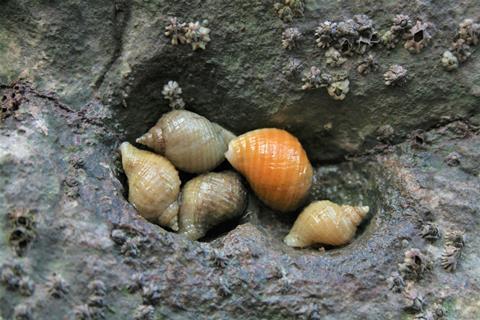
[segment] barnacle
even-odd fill
[[[376,130],[377,138],[377,140],[387,143],[388,141],[389,143],[391,139],[394,134],[394,130],[392,126],[388,124],[381,126]]]
[[[422,311],[426,303],[423,294],[413,287],[413,283],[411,282],[409,283],[408,283],[403,293],[404,301],[404,308],[409,311],[418,312]]]
[[[457,69],[459,65],[459,62],[457,58],[451,51],[448,50],[443,53],[441,60],[442,65],[447,71],[451,71]]]
[[[35,283],[28,277],[25,277],[21,278],[18,285],[20,294],[24,296],[30,296],[34,293],[35,289]]]
[[[135,309],[133,316],[134,320],[153,320],[154,318],[154,307],[150,305],[141,305]]]
[[[404,262],[398,265],[400,272],[404,278],[409,279],[419,279],[423,277],[424,273],[432,268],[432,263],[429,257],[425,255],[418,249],[412,248],[405,252]]]
[[[284,0],[284,2],[278,2],[274,4],[274,8],[278,16],[285,22],[291,22],[293,19],[293,17],[299,17],[303,16],[304,10],[304,0]]]
[[[161,288],[153,283],[149,283],[143,287],[142,294],[143,300],[145,304],[149,304],[154,305],[159,302],[162,292]]]
[[[459,248],[463,248],[465,245],[465,236],[463,232],[458,230],[454,230],[447,232],[445,236],[445,245],[447,246],[451,246]]]
[[[421,222],[420,225],[420,235],[421,237],[431,241],[434,241],[439,239],[441,235],[440,231],[437,225],[433,223],[429,222]]]
[[[27,304],[20,304],[14,307],[14,319],[17,320],[31,320],[33,319],[32,310],[31,306]]]
[[[303,77],[302,80],[304,83],[302,87],[303,90],[305,90],[322,87],[326,87],[332,82],[332,78],[329,74],[323,73],[322,73],[320,69],[314,66],[312,66],[309,71],[305,72]]]
[[[169,104],[172,109],[182,109],[185,107],[185,103],[181,96],[182,94],[182,90],[178,83],[175,81],[168,81],[168,82],[163,88],[162,93],[165,99],[169,101]]]
[[[187,40],[184,33],[184,29],[186,25],[186,23],[182,23],[178,22],[177,17],[170,17],[169,19],[169,23],[165,28],[165,36],[170,37],[172,45],[177,45],[178,43],[183,44],[187,41]]]
[[[35,227],[34,211],[27,209],[21,208],[17,208],[8,213],[8,218],[13,226],[20,226],[31,229]]]
[[[128,237],[125,231],[121,229],[113,229],[111,233],[111,237],[114,242],[118,245],[122,245],[127,239]]]
[[[13,92],[2,96],[1,100],[0,111],[0,121],[1,121],[13,115],[15,115],[16,112],[19,108],[23,100],[23,95],[18,92]]]
[[[94,280],[90,282],[87,287],[91,292],[93,294],[104,296],[106,295],[107,289],[103,281],[99,280]]]
[[[318,47],[323,48],[327,48],[331,46],[334,41],[333,34],[334,30],[336,30],[337,26],[336,22],[324,21],[316,28],[315,32],[316,42]]]
[[[397,14],[393,19],[393,24],[390,29],[391,32],[396,34],[400,34],[405,32],[409,30],[413,25],[412,21],[408,15],[401,14]]]
[[[468,45],[464,39],[457,39],[452,45],[450,49],[455,55],[459,62],[462,63],[468,60],[471,55],[472,54],[470,45]]]
[[[405,37],[407,40],[404,47],[412,53],[418,53],[427,45],[431,38],[431,36],[428,31],[429,27],[429,24],[425,23],[424,24],[421,20],[417,20],[416,24],[407,32]]]
[[[143,287],[145,281],[144,276],[142,273],[136,273],[130,278],[130,282],[127,288],[129,292],[133,293],[139,290]]]
[[[360,62],[357,67],[357,72],[363,75],[367,75],[370,71],[374,71],[378,69],[379,65],[376,60],[374,56],[370,54]]]
[[[327,91],[330,96],[335,100],[344,100],[346,96],[346,95],[349,91],[349,85],[350,83],[348,79],[332,82],[327,88]]]
[[[203,22],[203,26],[199,21],[195,22],[196,23],[190,22],[184,29],[185,33],[186,43],[191,44],[193,50],[201,49],[205,50],[207,43],[211,41],[209,34],[210,33],[210,29],[204,26],[207,23]]]
[[[403,277],[397,272],[392,272],[390,277],[388,278],[387,279],[387,283],[390,290],[396,293],[400,293],[404,288],[405,287],[405,283]]]
[[[291,50],[297,46],[300,39],[301,39],[302,35],[298,28],[287,28],[282,34],[282,47],[288,50]]]
[[[339,66],[346,62],[347,60],[346,58],[342,57],[341,53],[337,50],[334,48],[332,47],[328,49],[325,54],[326,60],[326,64],[332,66]]]
[[[287,63],[284,67],[282,71],[283,74],[287,76],[291,76],[299,72],[300,69],[302,64],[300,60],[295,58],[289,58],[288,62]]]
[[[76,320],[92,320],[93,318],[93,310],[88,305],[84,304],[85,305],[78,305],[74,307],[73,311],[75,319]]]
[[[67,294],[68,294],[69,288],[67,283],[60,274],[53,273],[48,279],[46,284],[49,295],[55,298],[60,298]]]
[[[384,73],[384,78],[386,86],[387,85],[398,85],[406,82],[407,78],[407,69],[399,65],[392,65],[387,72]]]
[[[416,315],[415,318],[417,320],[439,320],[444,318],[445,314],[445,312],[441,306],[437,304],[434,304],[433,307],[423,312]]]
[[[441,266],[446,270],[450,272],[454,272],[455,271],[457,267],[458,261],[461,257],[462,249],[454,246],[449,245],[445,246],[445,247],[441,257]]]
[[[464,19],[459,25],[459,29],[457,37],[464,40],[466,44],[471,45],[477,45],[479,41],[480,35],[480,24],[476,23],[471,19]]]
[[[374,29],[373,25],[373,21],[366,15],[355,15],[353,18],[358,35],[358,39],[356,41],[357,46],[356,51],[357,53],[361,54],[365,53],[368,48],[380,41],[378,34],[378,32]]]
[[[448,166],[454,167],[459,165],[461,156],[459,153],[454,151],[454,152],[449,153],[446,158],[445,161]]]

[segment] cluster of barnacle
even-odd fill
[[[480,35],[480,24],[475,22],[471,19],[464,19],[459,25],[459,29],[456,36],[454,41],[451,46],[450,49],[444,52],[441,59],[441,62],[444,68],[449,71],[457,69],[460,63],[467,61],[471,55],[471,47],[475,46],[479,43]]]
[[[142,273],[135,273],[131,278],[127,288],[130,293],[134,293],[141,290],[143,300],[143,304],[137,307],[134,313],[134,320],[148,320],[153,319],[154,315],[154,309],[153,305],[157,303],[161,297],[161,289],[153,283],[148,283],[144,274]]]
[[[106,306],[105,297],[106,297],[107,289],[103,281],[99,280],[93,280],[88,284],[87,288],[89,289],[90,293],[88,300],[86,304],[78,305],[74,308],[73,312],[76,320],[105,319],[104,310]]]
[[[302,35],[298,28],[294,27],[290,28],[287,28],[282,34],[282,47],[288,50],[291,50],[297,47],[300,40],[301,40],[302,36]]]
[[[294,17],[302,17],[304,13],[304,0],[286,0],[274,3],[274,9],[278,16],[285,22],[291,22]]]
[[[30,296],[34,293],[35,289],[35,283],[27,276],[25,271],[22,266],[18,263],[5,263],[0,269],[0,281],[8,290],[17,291],[24,296]]]
[[[302,89],[307,90],[324,87],[327,88],[328,94],[336,100],[341,100],[345,99],[346,95],[349,91],[349,84],[348,75],[344,73],[337,73],[332,75],[328,73],[323,72],[315,66],[313,66],[305,72],[302,79],[303,83]]]
[[[441,264],[444,269],[450,272],[452,272],[456,270],[458,264],[458,260],[460,259],[463,249],[465,245],[465,240],[463,232],[457,231],[451,231],[445,235],[445,241],[444,250],[441,257]]]
[[[337,50],[340,54],[348,56],[355,54],[353,53],[363,54],[371,47],[379,42],[378,33],[374,28],[372,20],[367,15],[356,15],[351,19],[338,22],[326,21],[322,22],[315,30],[315,34],[317,46],[321,48],[328,48],[332,47]]]
[[[419,230],[419,232],[420,236],[425,239],[431,241],[435,241],[441,238],[441,233],[437,225],[432,222],[423,222],[423,221],[419,223],[420,232]]]
[[[10,243],[14,249],[16,253],[20,256],[24,254],[32,240],[33,240],[36,234],[35,227],[35,212],[32,210],[20,208],[17,208],[9,212],[7,216],[9,221],[9,224],[12,229],[9,238]]]
[[[206,26],[208,23],[207,21],[199,22],[200,21],[185,23],[180,23],[176,17],[171,17],[168,24],[165,28],[165,36],[171,38],[172,45],[185,44],[191,44],[193,50],[201,49],[205,50],[207,43],[211,41],[210,36],[210,29]]]
[[[415,25],[409,15],[399,14],[393,18],[393,23],[389,30],[382,35],[382,44],[389,49],[393,49],[402,40],[406,40],[404,46],[410,53],[419,53],[423,48],[427,46],[431,39],[431,35],[429,31],[432,25],[417,18]]]
[[[185,107],[185,103],[182,97],[181,98],[182,93],[182,89],[176,81],[168,81],[168,82],[163,88],[162,93],[165,99],[169,101],[169,106],[173,109],[182,109]]]

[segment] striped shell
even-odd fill
[[[258,129],[244,134],[232,140],[225,156],[232,166],[246,177],[251,187],[256,194],[265,204],[274,209],[283,212],[293,211],[299,207],[307,196],[312,183],[313,170],[306,153],[297,138],[286,131],[278,129]]]
[[[128,179],[129,193],[128,200],[137,209],[138,213],[147,219],[156,223],[162,226],[166,226],[174,230],[178,230],[178,205],[177,200],[180,190],[180,186],[181,182],[177,171],[173,165],[165,158],[154,153],[138,149],[127,142],[123,142],[120,147],[123,168]]]
[[[179,216],[179,232],[185,235],[192,240],[196,240],[203,237],[209,229],[221,223],[241,215],[245,208],[247,201],[247,194],[239,175],[230,171],[226,171],[219,173],[209,173],[201,175],[189,181],[184,187],[181,194],[181,202]]]
[[[289,246],[296,247],[306,247],[314,244],[339,245],[347,244],[354,237],[357,227],[361,222],[369,211],[369,207],[355,207],[347,205],[339,205],[327,200],[322,201],[317,201],[312,203],[304,209],[295,222],[289,233],[283,241]]]
[[[136,142],[149,147],[157,153],[163,155],[171,161],[177,168],[190,173],[202,173],[212,170],[224,160],[224,154],[227,149],[228,142],[235,137],[232,133],[202,116],[186,110],[174,110],[163,115],[156,124],[144,135],[138,138]]]

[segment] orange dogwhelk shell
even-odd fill
[[[265,128],[248,132],[230,141],[225,157],[235,169],[245,176],[256,195],[267,205],[273,209],[283,212],[293,211],[299,207],[307,196],[312,183],[313,170],[306,153],[298,139],[285,130],[270,128]]]

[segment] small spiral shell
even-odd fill
[[[231,171],[227,171],[219,173],[209,173],[201,175],[189,181],[182,190],[180,199],[179,226],[179,232],[183,234],[191,240],[196,240],[203,237],[212,227],[226,221],[239,216],[243,213],[247,202],[247,194],[239,175]]]
[[[322,201],[317,201],[312,203],[304,209],[295,222],[289,233],[283,241],[289,246],[296,247],[306,247],[315,244],[335,245],[336,246],[346,244],[354,237],[357,227],[368,213],[369,207],[365,206],[361,207],[355,207],[347,205],[339,205],[327,200]]]
[[[149,147],[157,153],[163,155],[173,163],[178,169],[191,173],[203,173],[212,170],[224,160],[224,154],[227,149],[229,141],[235,137],[234,134],[215,123],[211,122],[204,117],[189,111],[183,110],[174,110],[163,115],[156,124],[145,134],[135,141]]]
[[[180,186],[181,182],[177,171],[173,165],[165,158],[154,153],[138,149],[127,142],[123,142],[120,147],[123,168],[128,179],[129,193],[129,201],[137,210],[140,215],[162,226],[166,226],[174,230],[178,230],[178,205],[177,200],[180,190]]]
[[[293,211],[299,207],[307,196],[312,183],[313,170],[306,153],[297,138],[286,131],[278,129],[270,128],[266,129],[260,129],[248,132],[230,141],[226,157],[233,167],[245,176],[256,195],[267,205],[276,210],[283,212]]]

